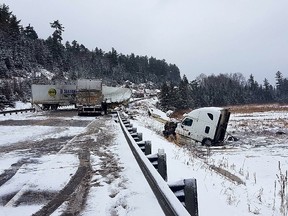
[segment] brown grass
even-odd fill
[[[253,104],[249,105],[244,105],[232,106],[228,106],[225,108],[229,108],[232,114],[233,113],[247,113],[260,112],[277,111],[287,111],[288,113],[288,105],[281,104],[266,104],[258,105],[260,104],[254,105],[256,104]]]
[[[172,113],[173,114],[169,117],[180,120],[183,118],[183,114],[188,113],[192,111],[192,109],[187,109],[183,110],[178,110]]]
[[[248,105],[236,105],[223,107],[229,109],[231,113],[248,113],[259,112],[278,111],[284,111],[288,112],[288,104],[260,104],[262,105],[256,104],[252,104]],[[172,113],[173,114],[169,117],[179,120],[180,120],[183,118],[183,114],[191,112],[194,109],[185,109],[183,110],[178,110]]]

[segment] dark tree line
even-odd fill
[[[209,76],[201,75],[195,80],[194,80],[189,83],[185,75],[183,77],[178,85],[171,83],[164,83],[161,88],[160,101],[160,105],[162,109],[167,111],[168,109],[176,110],[209,106],[224,106],[231,105],[254,104],[277,103],[288,103],[288,79],[283,77],[282,73],[279,70],[275,75],[276,83],[276,87],[271,86],[266,78],[264,79],[263,84],[260,84],[254,80],[252,73],[247,81],[241,73],[213,75]]]
[[[63,34],[65,29],[58,19],[49,25],[55,31],[46,39],[39,39],[36,30],[30,24],[23,28],[16,16],[9,11],[9,6],[4,4],[0,5],[0,95],[5,95],[8,100],[21,96],[22,92],[29,91],[32,82],[35,82],[35,74],[41,69],[45,69],[55,74],[52,82],[64,80],[68,82],[80,78],[93,78],[102,79],[109,84],[122,84],[127,80],[134,83],[140,83],[152,81],[159,86],[164,82],[173,80],[176,83],[181,81],[180,72],[177,66],[173,64],[169,64],[164,60],[159,60],[153,57],[141,56],[133,54],[127,55],[119,53],[113,48],[108,53],[97,47],[92,50],[87,49],[83,44],[79,44],[76,40],[70,41],[63,43]],[[17,82],[21,89],[11,87],[13,82]],[[7,90],[5,82],[7,82],[11,88]],[[42,79],[41,82],[49,82]]]

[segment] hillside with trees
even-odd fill
[[[203,74],[196,79],[190,82],[187,79],[185,74],[177,87],[171,83],[164,83],[161,88],[160,103],[162,110],[180,110],[192,108],[197,108],[207,106],[224,106],[233,105],[256,104],[266,104],[277,103],[288,104],[288,79],[283,77],[283,74],[278,70],[275,75],[276,82],[276,86],[274,87],[270,84],[267,79],[264,79],[263,84],[260,84],[254,80],[252,73],[247,81],[241,73],[215,75],[207,76]]]
[[[160,60],[153,57],[141,56],[133,54],[127,55],[119,53],[113,48],[108,53],[97,47],[92,50],[87,49],[83,44],[79,44],[76,40],[70,41],[63,43],[63,35],[65,28],[58,20],[51,22],[50,26],[53,30],[53,34],[46,39],[39,38],[35,29],[30,25],[23,27],[17,17],[9,11],[9,6],[0,4],[0,42],[1,46],[0,53],[0,95],[4,95],[7,100],[22,100],[30,97],[30,87],[33,82],[47,83],[56,82],[69,82],[81,78],[90,78],[101,79],[105,82],[111,85],[122,84],[127,80],[134,83],[143,83],[151,81],[159,86],[164,82],[168,81],[177,84],[181,80],[179,68],[174,64],[169,64],[164,60]],[[51,81],[40,78],[36,75],[42,68],[54,74],[54,76]]]

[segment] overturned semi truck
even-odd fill
[[[132,91],[128,88],[118,87],[112,87],[103,85],[101,80],[91,79],[79,79],[76,84],[66,85],[56,84],[58,85],[40,85],[32,84],[32,104],[39,107],[44,110],[55,110],[61,106],[74,105],[77,109],[79,115],[92,114],[99,114],[103,112],[103,108],[100,104],[104,101],[106,102],[109,108],[113,108],[121,104],[128,102],[132,95]]]
[[[179,138],[189,142],[189,140],[201,143],[203,145],[209,146],[214,145],[219,145],[223,144],[229,119],[230,117],[230,113],[229,109],[217,107],[204,107],[202,108],[196,109],[183,116],[181,122],[175,123],[171,122],[167,122],[163,132],[164,136],[170,135],[171,134],[175,135],[179,135]]]

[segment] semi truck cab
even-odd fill
[[[180,135],[191,139],[197,142],[199,142],[203,145],[217,145],[221,144],[224,140],[228,122],[230,116],[230,112],[228,109],[216,107],[205,107],[194,110],[189,113],[184,115],[184,117],[180,123],[179,122],[176,129],[176,133]]]

